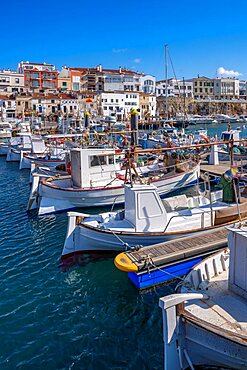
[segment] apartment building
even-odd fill
[[[3,120],[11,121],[11,120],[15,119],[16,115],[16,102],[14,97],[12,96],[4,95],[0,95],[0,121]]]
[[[101,103],[100,111],[103,116],[109,116],[116,117],[117,121],[123,120],[127,118],[133,109],[139,110],[139,93],[125,92],[105,92],[101,94],[101,99],[100,103]]]
[[[37,63],[26,61],[28,62],[20,62],[18,65],[18,71],[24,74],[24,84],[25,88],[31,91],[37,91],[46,90],[50,92],[56,92],[58,85],[58,72],[53,64],[41,63]]]
[[[156,95],[154,94],[150,94],[140,93],[139,96],[140,117],[142,119],[146,119],[144,118],[155,116],[156,114]]]
[[[214,79],[214,94],[216,99],[238,99],[239,97],[239,81],[238,79],[228,78],[216,78],[218,79]]]
[[[193,81],[191,80],[186,80],[168,79],[167,89],[167,93],[168,97],[187,97],[185,98],[193,97]],[[156,96],[166,96],[166,80],[160,80],[162,81],[157,81],[156,86]]]
[[[204,76],[198,76],[197,78],[193,78],[193,82],[194,98],[197,99],[213,98],[214,96],[214,80]]]
[[[0,92],[13,93],[17,93],[23,91],[24,87],[24,77],[23,73],[19,73],[15,71],[7,70],[1,70],[0,73]]]
[[[156,79],[154,76],[148,75],[141,75],[140,78],[141,91],[146,94],[155,94],[156,90]]]

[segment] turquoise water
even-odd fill
[[[0,283],[1,296],[0,305],[0,369],[18,369],[144,369],[162,369],[163,363],[162,323],[161,311],[158,305],[159,297],[172,292],[172,287],[163,287],[144,294],[139,294],[129,281],[126,274],[119,271],[113,266],[113,258],[104,259],[73,267],[64,272],[60,267],[60,257],[65,236],[67,223],[66,213],[37,218],[36,214],[29,215],[25,212],[29,193],[29,171],[19,171],[17,163],[6,163],[4,157],[0,157],[0,272],[1,276]]]
[[[220,124],[209,124],[192,126],[188,126],[187,130],[186,128],[186,133],[195,132],[193,131],[197,130],[201,128],[209,130],[208,131],[208,137],[212,137],[217,134],[218,139],[220,139],[220,138],[222,131],[226,131],[228,129],[228,125],[227,123],[224,123]],[[243,123],[237,122],[239,123],[232,123],[231,125],[231,129],[235,130],[238,128],[240,128],[241,130],[240,134],[240,138],[244,138],[247,137],[247,123],[245,129],[242,129],[242,128]]]

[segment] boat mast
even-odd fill
[[[166,97],[165,103],[166,101],[165,109],[166,107],[166,119],[168,119],[168,46],[169,45],[165,44],[165,71],[166,85],[165,94],[166,92],[165,99]]]

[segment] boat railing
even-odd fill
[[[192,214],[195,215],[201,215],[201,228],[204,228],[205,226],[205,214],[208,214],[211,218],[211,210],[207,211],[206,211],[202,209],[200,209],[200,212],[196,212]],[[169,220],[164,230],[165,233],[167,229],[170,224],[171,220],[177,217],[181,217],[183,215],[179,214],[176,214],[172,216]],[[213,223],[211,219],[211,226],[213,226]]]

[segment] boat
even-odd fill
[[[163,318],[164,360],[164,370],[183,370],[188,368],[193,369],[197,366],[204,368],[212,367],[232,369],[247,369],[247,291],[246,276],[247,264],[246,260],[247,250],[247,232],[246,223],[239,227],[229,229],[228,243],[229,247],[207,258],[195,266],[180,284],[178,294],[174,294],[161,298],[159,304],[162,310]]]
[[[16,137],[11,140],[10,144],[8,147],[8,151],[6,159],[7,163],[8,162],[16,161],[19,162],[21,157],[21,151],[30,152],[31,152],[32,147],[31,140],[31,134],[29,133],[18,133]]]
[[[203,124],[217,124],[218,122],[217,120],[210,116],[202,116],[198,115],[194,115],[190,117],[191,122],[197,125],[198,124],[202,125]]]
[[[7,139],[11,138],[12,134],[12,125],[8,122],[0,122],[0,139]]]
[[[124,203],[124,184],[127,179],[128,170],[120,168],[121,163],[116,160],[122,155],[110,148],[106,149],[81,149],[77,148],[70,151],[71,160],[70,165],[71,176],[61,179],[54,178],[41,180],[33,191],[39,193],[39,199],[32,203],[32,210],[36,206],[39,210],[39,215],[50,213],[81,207],[111,206],[114,204],[119,204]],[[142,165],[133,171],[131,177],[135,177],[135,181],[155,183],[160,194],[165,194],[177,188],[181,188],[196,181],[199,177],[200,163],[189,160],[184,160],[177,163],[176,159],[170,158],[168,164],[165,168],[163,162],[160,169],[159,163],[155,162],[149,165]],[[30,197],[34,198],[31,191]]]
[[[222,143],[227,142],[227,144],[223,144],[219,146],[218,152],[219,160],[222,161],[229,161],[230,159],[230,150],[229,141],[232,141],[233,143],[232,149],[233,153],[233,159],[236,160],[242,160],[247,159],[247,148],[243,145],[241,145],[240,138],[240,132],[242,132],[238,130],[234,130],[230,129],[231,130],[223,131],[221,134],[220,141],[222,141]]]
[[[206,231],[221,228],[235,223],[241,218],[247,218],[247,198],[242,198],[240,204],[238,200],[234,203],[227,203],[223,200],[227,199],[229,189],[225,185],[223,190],[208,191],[195,197],[188,197],[184,194],[168,198],[161,199],[154,184],[146,185],[132,185],[125,184],[125,206],[124,210],[113,212],[107,212],[96,215],[91,215],[80,213],[68,212],[68,225],[67,234],[62,254],[63,256],[75,253],[90,251],[121,251],[130,249],[164,242],[199,233],[201,234]]]

